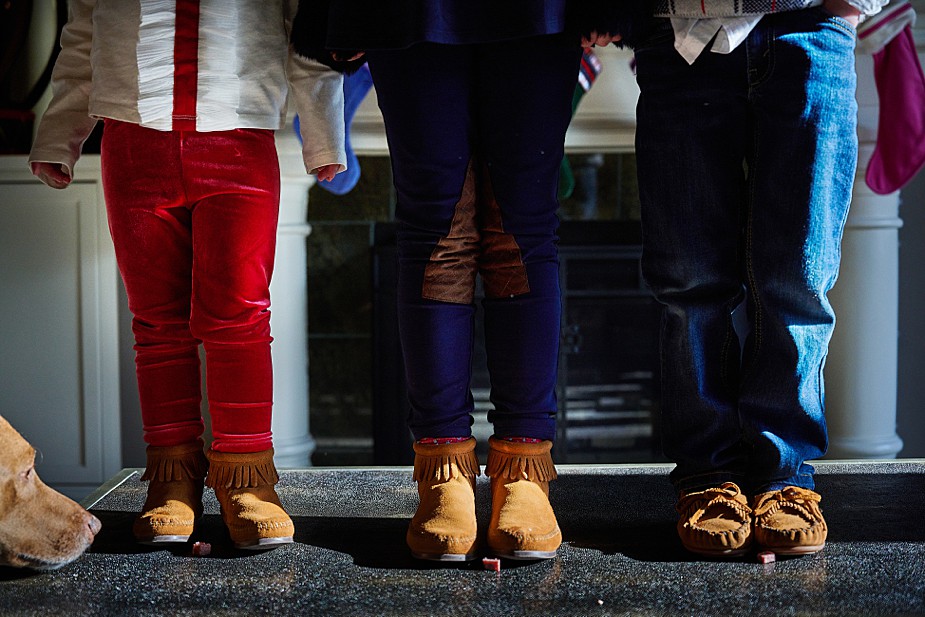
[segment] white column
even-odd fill
[[[894,458],[902,448],[902,441],[896,432],[898,349],[898,229],[903,225],[899,215],[899,193],[878,196],[868,188],[864,179],[876,138],[878,107],[871,56],[858,56],[858,89],[860,154],[852,204],[845,231],[839,280],[829,297],[836,313],[836,328],[832,339],[825,373],[827,418],[830,439],[829,458]]]
[[[307,301],[307,261],[306,240],[312,229],[307,222],[308,189],[314,184],[314,178],[306,174],[302,161],[300,144],[288,125],[277,133],[277,144],[282,178],[279,223],[275,267],[271,284],[271,330],[274,340],[271,347],[272,351],[274,378],[274,404],[272,425],[276,465],[281,468],[310,467],[310,457],[315,448],[315,442],[309,431],[309,407]]]

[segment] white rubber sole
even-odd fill
[[[778,548],[764,547],[763,550],[773,552],[778,555],[787,556],[795,556],[813,554],[820,551],[825,547],[825,543],[818,545],[804,546],[789,548]]]
[[[245,550],[267,550],[275,548],[281,545],[293,543],[293,536],[285,537],[263,538],[247,543],[235,543],[235,548]]]
[[[138,540],[138,543],[151,546],[156,546],[164,544],[185,543],[189,541],[190,535],[160,535],[146,540]]]
[[[441,562],[455,562],[457,563],[471,561],[476,559],[476,554],[439,554],[419,553],[411,551],[412,556],[417,559],[421,560]]]
[[[531,561],[549,559],[556,557],[558,551],[552,550],[554,551],[514,551],[507,554],[497,552],[494,554],[498,557],[515,560]]]

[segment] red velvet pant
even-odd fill
[[[273,267],[279,199],[279,172],[273,132],[265,130],[241,130],[222,132],[158,131],[107,119],[102,144],[103,184],[111,234],[133,321],[137,373],[145,442],[156,447],[194,442],[203,432],[199,344],[205,349],[208,400],[215,450],[229,452],[257,452],[271,447],[272,368],[270,348],[269,284]]]

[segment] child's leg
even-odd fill
[[[103,176],[108,218],[118,263],[133,316],[137,375],[145,442],[154,447],[176,446],[197,441],[203,432],[201,412],[199,342],[189,330],[192,265],[191,217],[181,183],[179,145],[175,134],[142,128],[132,124],[107,120],[102,149]]]
[[[394,182],[398,198],[396,209],[399,262],[398,301],[399,329],[411,409],[409,425],[416,440],[414,478],[418,484],[419,506],[408,528],[407,543],[415,557],[440,561],[460,561],[474,558],[476,545],[475,477],[480,471],[471,432],[473,402],[470,387],[475,308],[473,301],[479,252],[479,236],[476,224],[476,189],[478,166],[471,161],[472,114],[471,109],[472,52],[471,47],[421,44],[402,51],[369,52],[368,59],[388,135]],[[441,439],[420,441],[424,438],[469,438],[462,441]]]
[[[743,446],[738,407],[739,344],[730,314],[743,297],[741,228],[746,196],[743,164],[749,141],[748,95],[745,50],[740,47],[730,54],[705,53],[689,66],[674,48],[672,27],[663,19],[650,40],[637,51],[637,78],[642,92],[638,103],[636,147],[644,237],[642,264],[645,279],[664,307],[661,335],[661,426],[665,454],[678,464],[670,477],[680,491],[690,492],[730,482],[741,483],[747,468],[747,453]]]
[[[279,174],[272,132],[242,131],[190,134],[185,137],[183,171],[192,205],[193,253],[193,296],[190,320],[193,334],[203,342],[206,356],[207,388],[213,435],[212,450],[224,452],[257,452],[271,448],[272,376],[269,285],[274,263],[279,196]]]
[[[474,309],[473,299],[479,249],[476,222],[476,179],[479,169],[471,160],[472,114],[471,110],[472,52],[468,46],[420,44],[405,50],[370,52],[368,56],[389,141],[393,178],[397,195],[396,214],[399,264],[398,303],[399,328],[411,409],[409,424],[416,439],[427,437],[469,437],[473,404],[470,388]]]
[[[823,406],[822,370],[835,318],[826,296],[836,280],[840,257],[840,243],[853,187],[857,154],[854,54],[855,36],[850,24],[819,9],[808,9],[767,17],[748,43],[750,67],[757,77],[751,87],[754,113],[754,148],[749,160],[749,208],[746,229],[746,267],[752,328],[745,347],[740,407],[745,436],[752,450],[751,476],[757,490],[775,490],[791,485],[813,489],[812,467],[803,462],[823,455],[827,445]]]
[[[210,464],[207,485],[214,489],[232,540],[238,548],[261,549],[292,541],[294,526],[273,489],[279,479],[273,461],[271,433],[272,388],[272,366],[270,350],[269,286],[274,260],[279,199],[279,174],[273,132],[265,130],[241,130],[225,132],[183,134],[183,174],[192,209],[193,247],[193,296],[190,322],[192,331],[203,343],[206,354],[207,386],[214,441],[207,454]]]
[[[551,440],[555,438],[556,390],[561,311],[557,243],[558,180],[581,53],[580,46],[569,35],[526,38],[515,45],[495,44],[480,46],[477,101],[479,157],[486,168],[479,203],[482,253],[480,267],[486,297],[484,302],[486,345],[494,411],[489,415],[497,437],[517,436]]]
[[[533,559],[554,557],[562,536],[548,498],[549,482],[557,477],[550,453],[554,437],[557,408],[556,391],[561,310],[557,245],[558,180],[581,52],[578,42],[565,35],[529,38],[510,44],[481,45],[478,60],[477,101],[478,149],[485,171],[480,193],[479,209],[482,253],[479,266],[486,297],[483,303],[493,411],[488,415],[496,433],[490,444],[486,473],[491,477],[492,511],[487,534],[488,544],[496,554],[510,558]]]
[[[134,536],[144,543],[185,542],[193,531],[195,521],[202,512],[201,498],[206,467],[201,436],[199,341],[189,331],[192,260],[191,219],[180,174],[180,142],[176,134],[145,129],[133,124],[107,121],[102,146],[103,178],[110,228],[133,319],[136,365],[148,465],[142,479],[150,481],[146,501],[133,527]]]

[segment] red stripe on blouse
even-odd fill
[[[196,130],[196,118],[198,71],[199,26],[200,5],[199,0],[176,0],[176,25],[174,55],[174,87],[173,130]]]

